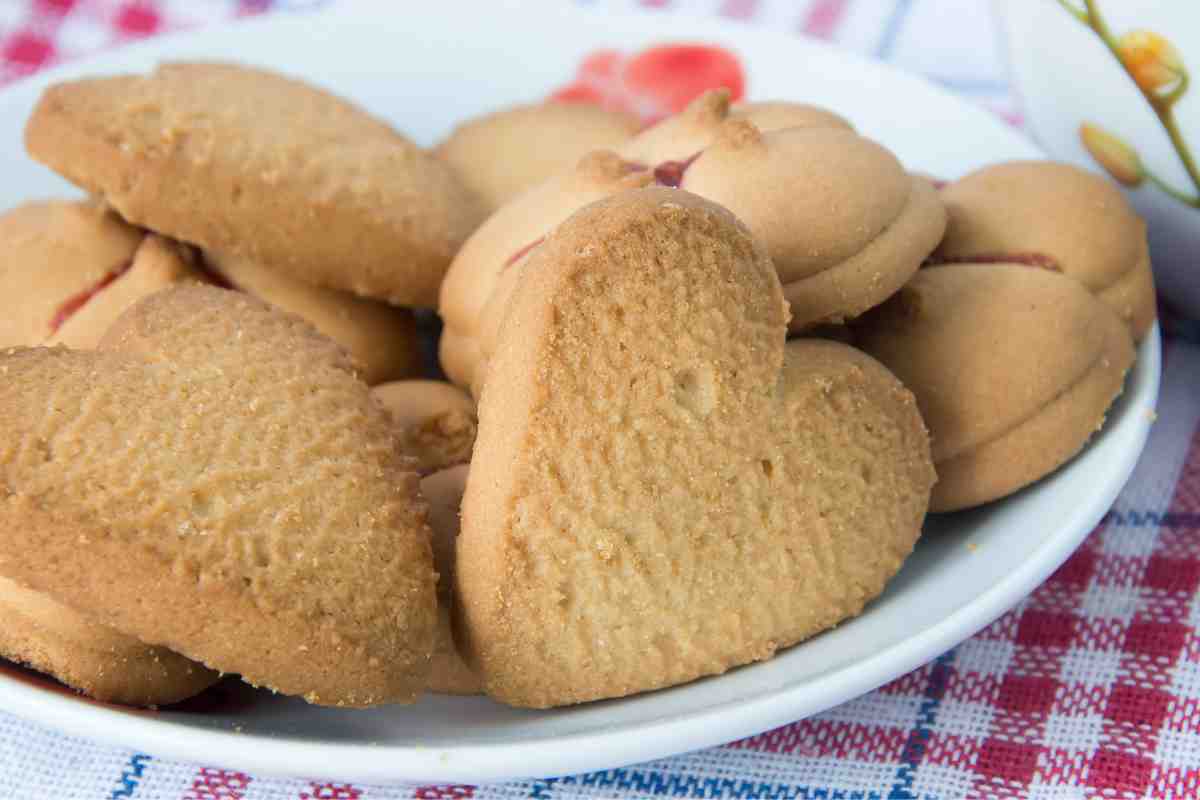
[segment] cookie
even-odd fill
[[[730,118],[744,119],[754,124],[759,130],[764,132],[795,127],[831,127],[849,130],[853,128],[850,122],[840,115],[828,109],[810,104],[782,101],[739,102],[731,106]]]
[[[55,85],[45,91],[27,123],[25,141],[30,155],[115,208],[125,220],[202,248],[257,263],[302,281],[404,305],[432,307],[449,260],[484,215],[479,203],[446,166],[380,120],[316,87],[259,68],[217,63],[164,64],[151,74],[82,79]]]
[[[0,577],[0,606],[6,623],[0,629],[0,655],[51,675],[67,685],[99,701],[139,706],[172,704],[199,693],[219,679],[219,674],[164,648],[152,646],[93,622],[89,618],[41,593],[25,588],[10,579]]]
[[[434,561],[438,574],[439,625],[434,647],[429,690],[434,693],[458,695],[475,695],[483,692],[479,678],[462,657],[455,642],[452,629],[453,581],[455,558],[455,544],[460,528],[460,509],[467,478],[468,465],[461,464],[430,474],[421,480],[421,491],[430,504],[429,520],[432,531]]]
[[[541,242],[548,231],[582,206],[625,190],[653,184],[653,176],[613,153],[598,151],[586,156],[571,170],[557,175],[498,210],[470,238],[456,257],[441,288],[439,310],[444,326],[439,345],[439,356],[443,370],[454,383],[464,387],[471,387],[478,374],[481,378],[483,357],[479,332],[484,323],[481,317],[502,274],[509,271],[519,272],[519,266]]]
[[[1136,342],[1143,338],[1156,318],[1156,298],[1144,223],[1115,184],[1101,176],[1068,164],[1031,161],[1003,163],[986,167],[945,186],[940,194],[950,216],[945,237],[932,258],[938,262],[1019,262],[1058,271],[1078,280],[1109,306],[1128,324]]]
[[[440,353],[443,368],[453,381],[477,392],[494,339],[483,334],[496,326],[483,316],[508,271],[517,272],[552,228],[585,203],[641,186],[654,185],[686,189],[727,207],[763,239],[774,262],[791,308],[791,328],[795,333],[814,326],[840,323],[883,301],[903,285],[936,246],[944,231],[945,215],[937,194],[926,181],[910,176],[890,152],[844,126],[820,124],[761,132],[748,119],[730,118],[727,95],[719,92],[704,95],[683,113],[634,137],[615,154],[599,152],[585,157],[572,172],[560,174],[508,204],[479,228],[455,258],[440,293],[439,310],[446,325]],[[503,305],[493,310],[502,319]]]
[[[388,412],[393,422],[400,450],[416,460],[418,472],[428,474],[469,462],[477,432],[477,421],[474,400],[460,389],[446,382],[431,380],[408,380],[382,384],[372,388],[372,393]]]
[[[1108,408],[1119,393],[1135,354],[1127,327],[1110,308],[1092,295],[1080,283],[1060,273],[1019,264],[953,264],[922,269],[898,295],[854,324],[855,343],[891,369],[914,393],[933,440],[933,457],[939,478],[932,495],[931,510],[949,512],[1001,498],[1045,476],[1073,457],[1102,425]]]
[[[361,378],[370,385],[411,377],[420,373],[423,367],[420,337],[412,311],[337,290],[311,285],[243,259],[206,252],[203,256],[208,266],[232,288],[255,296],[276,307],[304,318],[321,332],[345,348],[361,368]]]
[[[635,116],[589,104],[548,102],[514,107],[471,119],[460,125],[433,151],[453,168],[463,183],[480,197],[489,213],[525,190],[570,167],[589,151],[616,147],[638,131],[640,124]]]
[[[97,621],[253,683],[320,704],[354,706],[411,701],[426,683],[436,620],[435,581],[425,510],[410,463],[394,448],[389,420],[340,348],[303,321],[241,294],[203,286],[185,286],[156,293],[123,314],[95,351],[13,347],[0,357],[0,497],[0,528],[0,573],[72,607],[87,608]]]
[[[532,255],[512,295],[480,401],[480,429],[463,503],[455,578],[459,641],[490,696],[516,706],[547,707],[617,696],[673,685],[764,658],[860,612],[899,568],[919,535],[933,476],[928,439],[911,393],[869,356],[832,341],[799,340],[786,344],[787,310],[778,276],[764,248],[729,211],[687,192],[656,187],[631,191],[586,206],[557,228]]]
[[[136,300],[178,281],[204,281],[185,249],[125,224],[119,217],[95,202],[67,201],[47,201],[26,204],[0,215],[0,245],[6,256],[0,271],[0,347],[57,343],[78,348],[93,348],[113,320]]]

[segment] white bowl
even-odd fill
[[[1104,160],[1119,174],[1137,165],[1169,186],[1193,198],[1200,198],[1200,177],[1190,176],[1162,121],[1133,78],[1099,33],[1056,0],[996,0],[995,6],[1005,28],[1012,75],[1023,104],[1029,129],[1053,158],[1112,174],[1085,145],[1079,130],[1086,122],[1122,141],[1130,150],[1115,147]],[[1150,177],[1125,192],[1147,221],[1154,271],[1161,296],[1173,307],[1193,317],[1200,317],[1200,202],[1193,207],[1171,196]],[[1115,43],[1133,31],[1151,31],[1170,43],[1183,67],[1191,67],[1192,77],[1200,82],[1200,4],[1192,0],[1096,0],[1092,3]],[[1200,176],[1200,85],[1191,85],[1170,108],[1179,137],[1190,149]],[[1174,71],[1170,53],[1162,53],[1141,63],[1159,67],[1164,80]],[[1068,0],[1079,13],[1085,13],[1083,0]]]

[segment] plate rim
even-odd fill
[[[1098,514],[1093,506],[1072,510],[1059,532],[1043,539],[1023,563],[970,602],[919,633],[821,680],[839,686],[818,700],[791,697],[812,694],[806,682],[765,689],[755,695],[644,720],[554,736],[556,759],[532,776],[519,765],[545,761],[546,736],[513,742],[473,743],[447,748],[344,742],[310,742],[195,727],[132,710],[98,704],[0,675],[0,709],[26,720],[108,745],[140,747],[156,757],[195,762],[200,751],[206,762],[259,774],[309,778],[326,776],[371,781],[483,782],[579,773],[657,759],[720,744],[810,716],[861,695],[936,658],[1008,611],[1063,563],[1101,519],[1131,475],[1150,433],[1150,419],[1135,413],[1136,454],[1096,493],[1111,499]],[[354,20],[390,8],[386,0],[361,1],[225,21],[203,29],[178,31],[90,55],[21,78],[0,90],[0,109],[12,94],[38,90],[65,77],[85,74],[114,58],[136,59],[177,42],[220,37],[235,28],[242,32],[312,23],[315,18]],[[982,116],[987,113],[927,79],[817,39],[756,26],[744,21],[694,17],[677,8],[668,12],[611,12],[547,2],[537,3],[565,20],[588,16],[614,29],[650,23],[667,38],[680,38],[660,29],[664,20],[685,18],[694,30],[709,29],[714,37],[764,37],[825,51],[828,57],[845,60],[894,80],[908,82]],[[1152,409],[1160,391],[1162,346],[1158,323],[1139,346],[1138,359],[1127,382]],[[501,0],[495,6],[528,9],[529,3]],[[720,726],[704,724],[720,717]],[[1026,138],[1030,149],[1041,149]]]

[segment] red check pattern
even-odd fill
[[[1113,510],[1065,564],[1015,609],[937,660],[857,700],[816,716],[724,746],[634,767],[571,777],[485,786],[370,786],[271,779],[221,768],[171,762],[68,738],[0,713],[0,797],[360,800],[367,798],[567,798],[664,795],[682,797],[883,798],[1200,798],[1200,477],[1200,324],[1167,316],[1164,381],[1156,423],[1146,455]],[[936,0],[589,0],[617,9],[629,6],[716,14],[815,36],[912,68],[924,63],[957,65],[929,76],[1019,123],[1014,100],[997,66],[979,62],[993,38],[987,14],[958,18],[951,38],[929,27],[931,18],[956,12]],[[147,35],[213,23],[269,8],[315,4],[240,0],[0,0],[0,84],[53,64]],[[578,79],[590,91],[608,86],[589,72]],[[928,59],[929,48],[945,50],[945,58]]]

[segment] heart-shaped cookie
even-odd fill
[[[411,463],[395,449],[391,421],[355,374],[346,353],[303,321],[241,294],[199,285],[153,294],[120,318],[97,352],[14,348],[0,358],[0,573],[92,615],[100,622],[254,683],[323,704],[359,706],[411,700],[425,684],[436,621],[435,581],[426,516]]]
[[[0,628],[0,654],[51,675],[80,692],[100,701],[133,705],[168,705],[195,695],[217,681],[218,674],[163,647],[153,646],[94,622],[91,618],[43,593],[28,589],[7,578],[0,577],[0,612],[5,622]]]
[[[513,705],[545,707],[616,696],[672,685],[763,658],[860,612],[899,568],[918,536],[934,478],[927,435],[911,394],[872,358],[838,343],[800,339],[785,346],[787,311],[778,277],[763,247],[729,211],[687,192],[656,187],[626,192],[583,208],[555,230],[531,257],[516,287],[482,391],[479,435],[467,483],[456,573],[461,643],[491,696]]]
[[[909,175],[894,155],[827,113],[803,107],[778,106],[731,113],[727,93],[715,92],[702,96],[682,113],[638,134],[614,153],[595,152],[582,159],[573,171],[562,173],[511,201],[478,228],[455,257],[439,294],[439,311],[446,324],[440,351],[443,368],[452,380],[475,391],[494,342],[495,316],[503,317],[504,303],[496,301],[549,231],[583,204],[638,186],[658,185],[685,189],[727,207],[764,242],[781,279],[791,312],[790,326],[794,332],[851,318],[882,302],[905,283],[942,238],[946,214],[929,182]],[[792,126],[761,131],[752,120]]]
[[[432,307],[450,258],[485,215],[481,204],[447,166],[380,119],[313,85],[260,68],[228,63],[165,63],[148,75],[122,75],[65,82],[48,87],[30,116],[25,133],[26,150],[35,158],[118,211],[127,221],[213,252],[250,261],[302,281],[403,305]]]

